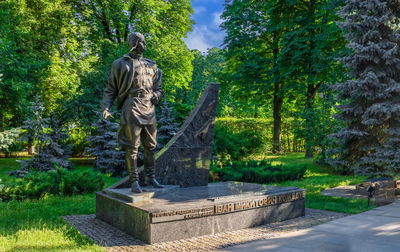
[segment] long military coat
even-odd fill
[[[128,54],[114,61],[109,75],[109,79],[106,87],[104,93],[102,103],[102,109],[110,109],[115,99],[116,101],[117,109],[121,110],[125,101],[128,97],[129,92],[131,89],[134,78],[135,72],[135,67],[133,58]],[[153,82],[153,92],[155,99],[155,103],[159,102],[162,95],[161,86],[161,82],[162,72],[159,68],[156,75],[156,77]],[[150,65],[155,65],[155,62],[149,59],[143,58],[141,59]]]

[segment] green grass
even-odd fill
[[[304,179],[300,181],[288,181],[274,185],[285,186],[293,186],[306,189],[306,207],[354,214],[366,211],[373,208],[373,206],[368,207],[367,200],[365,199],[342,198],[322,195],[320,192],[326,189],[338,186],[351,185],[358,184],[365,180],[365,177],[359,176],[344,176],[336,175],[327,168],[316,164],[314,160],[310,158],[304,158],[304,153],[292,153],[280,156],[266,156],[261,158],[271,160],[273,164],[283,164],[289,166],[296,166],[305,165],[307,169]]]
[[[87,194],[68,197],[62,197],[52,196],[39,200],[28,200],[22,201],[0,202],[0,251],[103,251],[100,247],[96,245],[62,220],[61,216],[77,214],[91,214],[95,213],[95,194]],[[7,172],[20,168],[15,158],[2,158],[0,161],[0,179],[7,183],[11,183],[14,178],[8,177]],[[104,176],[107,186],[119,180],[108,176]],[[91,169],[91,167],[81,165],[74,168],[79,170]]]

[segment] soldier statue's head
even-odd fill
[[[139,32],[135,32],[131,34],[130,34],[128,38],[128,44],[130,48],[130,52],[135,52],[139,54],[143,53],[146,49],[146,44],[144,36],[140,33]]]

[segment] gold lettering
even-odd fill
[[[236,202],[235,205],[234,209],[237,211],[237,210],[241,210],[242,208],[242,206],[240,202]]]
[[[225,212],[230,212],[234,211],[233,203],[229,203],[228,205],[227,203],[227,210],[226,208],[227,211]]]

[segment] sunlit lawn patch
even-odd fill
[[[361,176],[342,176],[333,174],[328,168],[316,164],[314,160],[309,158],[304,158],[304,153],[292,153],[277,157],[277,156],[271,157],[267,156],[263,158],[273,160],[272,164],[282,164],[288,166],[295,166],[306,165],[307,171],[303,180],[299,181],[289,181],[276,184],[282,186],[294,186],[306,189],[306,207],[340,212],[353,213],[359,213],[372,208],[367,206],[367,199],[357,199],[333,197],[320,194],[320,192],[326,189],[340,186],[356,184],[361,182],[366,178]]]
[[[102,249],[83,236],[75,229],[62,220],[61,216],[76,214],[93,214],[95,211],[95,194],[87,194],[85,195],[77,195],[70,197],[64,197],[50,196],[40,200],[28,200],[20,201],[0,202],[0,251],[102,251]],[[12,178],[8,177],[6,172],[20,168],[15,159],[0,159],[0,178],[8,183],[12,182]],[[119,179],[117,179],[105,175],[104,178],[108,186]],[[89,166],[79,166],[75,168],[81,170],[92,168]]]

